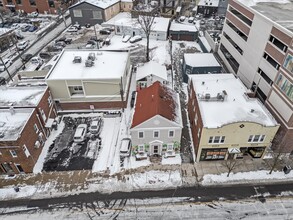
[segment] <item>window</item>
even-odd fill
[[[196,112],[194,122],[196,126],[197,124],[198,116]]]
[[[96,19],[102,19],[102,15],[101,11],[92,11],[93,15],[93,18]]]
[[[49,7],[51,8],[55,8],[54,0],[48,0]]]
[[[10,150],[10,155],[11,153],[12,157],[15,157],[13,158],[17,157],[17,154],[15,150]]]
[[[80,10],[75,9],[74,11],[73,9],[73,16],[76,17],[82,17],[82,11]]]
[[[138,138],[144,138],[144,132],[140,131],[139,133],[138,131]]]
[[[0,156],[2,156],[2,152],[0,150]]]
[[[37,124],[34,124],[34,129],[37,134],[39,130]]]
[[[46,116],[43,109],[39,108],[39,110],[44,121],[46,121]]]
[[[48,103],[50,107],[52,105],[52,101],[51,97],[48,97]]]
[[[167,143],[167,151],[173,151],[173,147],[174,147],[173,143],[169,143],[168,145]]]
[[[292,83],[285,77],[281,74],[280,73],[277,79],[276,83],[280,90],[292,101],[293,101],[293,83]]]
[[[291,73],[293,73],[293,55],[289,54],[286,56],[286,57],[283,65],[285,69]]]
[[[175,132],[172,130],[170,130],[168,136],[169,137],[174,137]]]
[[[22,4],[21,0],[16,0],[16,4],[21,5]]]
[[[275,69],[279,70],[280,66],[271,56],[266,53],[264,53],[263,58],[267,60],[269,64],[270,63]]]
[[[36,6],[36,4],[35,0],[29,0],[31,6]]]
[[[208,142],[208,143],[212,144],[210,143],[224,143],[225,141],[225,136],[210,136]]]
[[[71,96],[78,95],[84,95],[83,87],[81,86],[69,86],[69,89]]]
[[[201,130],[199,127],[197,135],[198,137],[199,138]]]
[[[263,69],[258,68],[258,72],[269,85],[272,85],[273,83],[273,81],[261,70]]]
[[[154,131],[153,134],[154,139],[155,138],[159,138],[159,131]]]
[[[250,143],[257,142],[263,142],[265,138],[265,135],[250,135],[248,139],[248,142],[252,142]]]
[[[285,52],[287,51],[288,47],[283,43],[273,36],[271,35],[269,39],[270,42],[272,43],[281,50]]]
[[[138,145],[138,152],[144,152],[144,145]]]
[[[40,146],[40,142],[38,141],[36,141],[34,146],[35,148],[39,148]]]
[[[28,157],[30,156],[30,153],[26,146],[27,145],[23,145],[23,150],[27,158]]]

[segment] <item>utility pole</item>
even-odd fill
[[[94,24],[94,29],[97,42],[97,49],[101,49],[99,47],[99,43],[98,39],[95,25]]]
[[[8,74],[11,81],[13,81],[13,79],[10,73],[3,60],[1,56],[0,55],[0,60],[3,66],[4,66],[4,70],[6,70]]]
[[[122,104],[122,112],[124,112],[124,100],[123,93],[124,95],[123,87],[122,78],[121,76],[120,88],[120,92]]]

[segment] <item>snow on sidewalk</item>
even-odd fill
[[[218,175],[210,174],[204,175],[203,178],[202,185],[215,185],[223,183],[230,183],[228,184],[238,183],[236,184],[243,183],[252,182],[254,183],[263,182],[267,180],[277,180],[292,181],[293,179],[293,172],[292,172],[288,174],[283,174],[285,173],[280,171],[274,172],[273,171],[270,175],[268,170],[262,170],[260,171],[241,172],[237,173],[231,173],[229,177],[227,177],[227,173],[223,173]]]

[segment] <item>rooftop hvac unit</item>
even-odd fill
[[[211,94],[207,93],[205,95],[205,99],[208,100],[209,100],[211,96],[209,95]]]
[[[94,61],[95,59],[95,53],[92,52],[91,54],[90,52],[87,58],[89,60]]]
[[[82,61],[82,60],[81,56],[75,56],[73,60],[73,63],[81,63]]]
[[[86,59],[85,66],[88,67],[92,67],[94,65],[94,61],[93,61],[89,59],[87,61]]]
[[[222,93],[218,93],[217,96],[217,100],[224,100],[224,97]]]

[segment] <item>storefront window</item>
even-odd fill
[[[202,149],[201,153],[200,158],[201,161],[208,160],[224,160],[227,152],[227,148],[220,148],[218,149]]]

